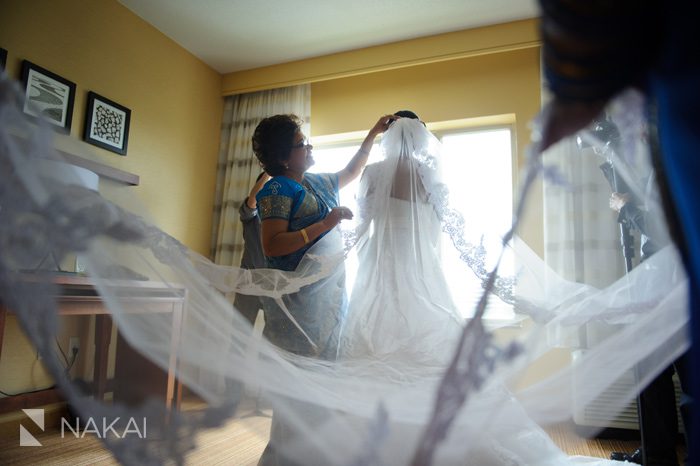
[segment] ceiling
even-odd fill
[[[274,0],[119,0],[122,4],[220,73],[227,73],[420,37],[529,18],[538,16],[537,0]]]

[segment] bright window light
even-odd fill
[[[355,141],[328,147],[314,145],[313,152],[312,152],[315,163],[309,170],[309,172],[316,173],[334,173],[343,169],[360,148],[360,142]],[[358,177],[340,191],[340,205],[351,207],[355,205],[355,198],[359,185],[360,176]],[[381,152],[378,144],[374,144],[370,152],[367,164],[376,163],[382,159]]]
[[[500,241],[511,225],[513,208],[512,151],[511,132],[508,127],[488,130],[473,130],[447,134],[441,137],[442,145],[443,177],[450,191],[450,202],[465,218],[465,236],[468,240],[477,241],[484,235],[484,243],[489,251],[500,251]],[[442,242],[444,269],[452,296],[465,317],[471,317],[481,294],[481,285],[476,276],[465,283],[464,274],[460,272],[466,265],[448,249],[454,248],[447,237]],[[509,320],[514,318],[512,307],[492,296],[485,315],[486,319]],[[509,275],[514,272],[513,260],[506,257],[499,267],[501,274]],[[492,264],[488,265],[490,272]]]
[[[465,216],[465,237],[472,241],[484,234],[490,248],[499,248],[500,237],[508,230],[512,220],[512,153],[511,132],[509,128],[473,130],[438,135],[443,145],[443,178],[449,187],[451,204]],[[454,253],[449,237],[444,234],[442,240],[444,268],[452,297],[466,319],[471,317],[481,292],[480,282],[473,273],[463,273],[467,266]],[[360,147],[360,141],[347,141],[328,145],[314,144],[313,154],[316,164],[308,171],[316,173],[337,172],[343,168]],[[492,297],[485,317],[490,320],[510,320],[514,318],[512,307]],[[340,191],[340,205],[354,207],[359,178]],[[368,160],[368,164],[381,161],[381,151],[375,143]],[[348,266],[347,289],[351,292],[354,279],[350,272],[356,270],[356,264],[350,262]],[[511,274],[514,268],[511,261],[500,264],[502,273]]]

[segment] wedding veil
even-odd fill
[[[538,426],[571,419],[588,406],[598,406],[605,421],[613,421],[647,382],[687,348],[686,279],[676,251],[665,232],[665,247],[630,271],[602,285],[579,280],[543,261],[517,237],[517,221],[528,212],[517,208],[515,236],[507,233],[505,251],[514,261],[516,273],[502,276],[493,272],[502,254],[464,233],[465,215],[455,206],[441,177],[440,143],[418,120],[400,119],[382,136],[383,161],[366,168],[357,200],[355,221],[331,232],[313,246],[294,272],[219,266],[193,252],[149,222],[136,200],[121,190],[119,199],[108,200],[70,175],[59,178],[37,168],[47,159],[61,162],[51,143],[49,129],[26,120],[15,84],[2,77],[0,93],[0,299],[13,311],[70,405],[82,416],[148,417],[148,438],[102,439],[124,464],[157,464],[171,460],[183,463],[198,430],[221,427],[226,420],[247,415],[242,399],[259,394],[273,409],[273,416],[287,427],[289,435],[270,439],[273,447],[298,464],[562,464],[568,460]],[[177,378],[208,405],[204,412],[171,411],[158,399],[129,404],[92,399],[68,378],[52,347],[59,323],[53,274],[40,265],[50,253],[59,261],[68,254],[79,254],[122,337],[138,352],[164,369],[176,361]],[[278,300],[320,283],[355,276],[336,302],[324,302],[323,306],[346,306],[346,320],[335,361],[324,361],[280,351],[260,336],[224,296],[232,292],[262,296]],[[621,134],[614,148],[588,131],[579,135],[588,146],[580,150],[570,139],[568,155],[590,176],[601,176],[603,196],[609,196],[594,147],[602,151],[641,200],[647,187],[639,178],[650,170],[648,143],[641,136],[642,118],[638,96],[625,94],[607,112]],[[576,196],[590,188],[590,179],[575,178],[558,145],[542,157],[533,144],[518,201],[535,175],[542,174],[554,197]],[[457,254],[464,268],[450,273],[478,278],[487,291],[473,317],[465,319],[464,303],[454,301],[442,284],[441,253]],[[151,312],[134,295],[133,281],[163,284],[159,299],[186,299],[180,323],[169,313]],[[495,331],[483,323],[483,310],[498,300],[513,305],[519,319]],[[561,350],[570,356],[532,382],[527,376],[538,362]],[[562,242],[581,218],[573,203],[568,210],[544,213],[562,218]],[[665,231],[662,207],[652,198],[644,205],[661,231]],[[597,242],[578,238],[571,253],[580,256],[597,247]],[[617,231],[613,214],[610,229]]]

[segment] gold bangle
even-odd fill
[[[309,238],[306,232],[306,229],[304,228],[300,230],[300,231],[304,240],[304,244],[310,243],[309,242]]]

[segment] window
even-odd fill
[[[500,248],[500,238],[510,227],[513,209],[512,149],[511,131],[508,126],[490,129],[473,129],[457,131],[436,135],[442,142],[443,177],[450,190],[450,200],[453,206],[462,213],[465,219],[465,238],[478,241],[483,233],[488,248]],[[480,282],[473,273],[464,273],[466,264],[456,257],[449,237],[444,235],[442,243],[445,274],[454,300],[466,318],[471,317],[481,292]],[[348,138],[344,141],[336,141],[332,143],[314,142],[313,154],[316,164],[311,168],[311,172],[335,172],[342,169],[359,148],[361,140]],[[489,300],[489,307],[486,316],[489,320],[511,320],[514,316],[512,307],[495,298]],[[359,178],[340,191],[340,205],[355,206],[354,198],[359,185]],[[368,164],[381,160],[380,148],[375,144],[368,160]],[[501,273],[513,274],[512,260],[501,264]],[[348,274],[347,287],[351,291],[354,278]],[[356,268],[349,264],[349,271]]]
[[[333,173],[342,170],[347,164],[351,158],[360,149],[361,141],[351,141],[332,145],[313,144],[313,157],[316,163],[308,170],[313,173]],[[355,203],[355,195],[359,187],[359,182],[360,176],[340,191],[340,205],[347,206],[352,208]],[[375,163],[381,160],[381,151],[378,144],[375,143],[371,150],[367,164]]]
[[[465,237],[475,243],[482,235],[488,251],[499,251],[501,238],[508,230],[512,222],[513,203],[512,146],[510,127],[484,130],[471,130],[438,135],[442,143],[443,177],[450,191],[450,202],[465,218]],[[448,254],[447,248],[453,247],[448,238],[442,242],[444,267],[453,298],[467,318],[472,315],[481,293],[481,283],[475,278],[465,283],[463,279],[453,280],[456,275],[464,278],[464,274],[449,272],[462,270],[465,264],[453,254]],[[514,318],[512,307],[492,297],[486,315],[487,319],[510,320]],[[501,274],[509,275],[515,272],[512,259],[504,258],[499,268]],[[491,270],[494,264],[487,264],[487,270]]]

